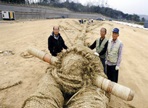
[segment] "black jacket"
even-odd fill
[[[66,46],[64,41],[60,34],[59,33],[59,38],[57,39],[54,38],[54,34],[52,33],[53,34],[49,36],[48,41],[48,48],[50,52],[53,56],[57,56],[57,53],[59,53],[64,49],[62,48],[67,49],[67,46]]]

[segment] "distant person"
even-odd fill
[[[69,48],[65,45],[65,43],[59,32],[59,27],[58,26],[54,26],[53,29],[53,31],[51,35],[49,36],[48,41],[48,48],[52,56],[57,56],[57,54],[61,52],[63,49],[64,48],[65,49]]]
[[[80,19],[79,22],[81,24],[85,23],[84,22],[83,19]]]
[[[119,30],[118,28],[114,28],[112,34],[112,40],[111,38],[108,42],[107,55],[107,62],[106,60],[107,68],[107,73],[108,79],[117,83],[118,81],[118,74],[121,61],[122,53],[123,44],[122,43],[118,38],[119,36]]]
[[[88,23],[91,24],[89,23],[93,23],[93,19],[89,19]]]
[[[92,49],[96,48],[96,52],[97,52],[100,59],[102,63],[104,70],[104,71],[106,75],[106,70],[105,66],[106,68],[105,64],[106,58],[106,54],[108,42],[107,38],[105,36],[107,32],[106,28],[101,28],[100,33],[100,37],[96,40],[94,42],[90,47],[90,49]]]

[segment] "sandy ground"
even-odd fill
[[[35,47],[39,49],[49,53],[47,46],[47,40],[52,31],[52,27],[55,25],[60,25],[60,32],[69,48],[76,37],[76,36],[80,34],[79,29],[80,31],[82,27],[76,19],[54,19],[52,20],[26,21],[8,22],[0,22],[0,81],[0,108],[20,108],[24,100],[32,94],[37,88],[38,82],[45,72],[45,71],[48,66],[48,64],[34,57],[30,58],[24,58],[20,55],[23,53],[26,53],[26,49],[30,46]],[[120,69],[119,78],[119,83],[128,87],[135,91],[135,96],[132,102],[128,102],[124,101],[114,96],[112,96],[109,104],[111,108],[148,108],[148,98],[147,100],[148,95],[147,91],[148,85],[148,68],[147,64],[148,58],[148,50],[145,49],[148,48],[148,31],[140,29],[118,24],[111,22],[104,21],[102,22],[96,22],[87,29],[91,30],[85,35],[89,38],[87,40],[91,45],[97,37],[98,39],[100,27],[106,27],[108,31],[107,35],[108,39],[111,35],[111,31],[114,27],[118,27],[120,30],[120,40],[124,43],[123,57]],[[1,90],[3,86],[11,85],[18,82],[21,81],[22,83],[7,89]],[[8,52],[1,53],[7,50],[12,51],[13,55]],[[63,28],[65,31],[64,33]]]

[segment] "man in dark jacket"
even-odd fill
[[[53,29],[53,31],[51,35],[49,36],[48,41],[48,48],[50,52],[52,55],[53,56],[57,56],[57,53],[59,53],[64,49],[62,48],[67,49],[67,46],[66,46],[64,41],[59,32],[59,27],[58,26],[54,26]]]
[[[91,49],[92,49],[96,48],[96,52],[98,56],[99,56],[101,61],[104,68],[105,75],[106,73],[107,75],[106,71],[105,62],[106,58],[106,54],[108,43],[108,41],[106,37],[105,36],[107,31],[106,28],[101,28],[100,33],[100,37],[96,40],[94,42],[91,46],[88,47]]]

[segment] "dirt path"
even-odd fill
[[[7,84],[15,83],[22,80],[22,83],[11,88],[0,91],[0,107],[3,106],[7,108],[20,108],[24,100],[31,94],[35,91],[37,86],[38,82],[44,73],[48,65],[35,57],[26,59],[20,56],[21,53],[26,51],[29,46],[32,46],[45,51],[49,53],[47,46],[47,40],[52,31],[52,27],[55,25],[60,25],[60,32],[64,39],[68,47],[70,47],[74,40],[79,34],[83,25],[79,25],[78,21],[73,19],[56,19],[54,20],[49,20],[29,21],[9,23],[0,23],[0,51],[9,50],[15,53],[13,55],[0,53],[0,86]],[[87,28],[91,31],[86,32],[86,36],[88,37],[87,41],[91,44],[98,38],[100,29],[102,26],[108,29],[107,35],[108,39],[111,35],[111,31],[114,27],[118,27],[120,30],[120,38],[124,45],[123,59],[122,60],[119,77],[119,83],[129,87],[135,91],[135,96],[134,100],[130,102],[126,102],[119,99],[113,96],[110,103],[110,108],[134,108],[132,107],[141,108],[148,108],[148,101],[147,99],[148,95],[147,91],[148,83],[148,69],[147,65],[148,55],[148,51],[144,49],[148,48],[148,41],[148,31],[140,29],[105,21],[106,22],[96,22]]]

